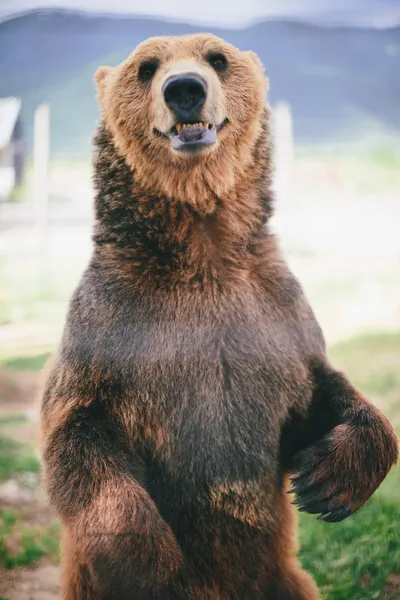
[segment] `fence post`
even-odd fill
[[[50,141],[50,108],[48,104],[42,104],[35,110],[34,125],[34,142],[33,157],[34,179],[34,227],[36,235],[37,249],[39,264],[45,260],[48,234],[48,215],[49,193],[48,187],[49,175]]]
[[[294,148],[293,129],[291,108],[288,103],[282,102],[277,104],[274,110],[275,144],[276,187],[277,189],[278,201],[288,205],[291,199],[294,170]]]

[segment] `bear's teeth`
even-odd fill
[[[175,125],[175,128],[178,134],[183,128],[198,127],[205,127],[207,128],[212,127],[206,122],[199,122],[197,123],[183,124],[179,123]]]

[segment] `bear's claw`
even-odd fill
[[[323,520],[327,522],[339,522],[343,520],[352,514],[352,512],[346,507],[341,507],[328,512],[317,517],[318,520]]]
[[[315,444],[299,452],[295,457],[293,462],[294,472],[290,478],[291,486],[287,493],[297,495],[292,504],[296,505],[299,511],[311,514],[320,514],[316,519],[328,522],[339,522],[351,515],[357,509],[351,500],[351,491],[346,489],[344,474],[336,471],[334,456],[332,456],[332,434],[327,436]]]

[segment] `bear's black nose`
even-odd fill
[[[186,73],[188,74],[171,75],[163,84],[163,92],[165,101],[168,106],[175,114],[179,123],[185,123],[189,121],[195,121],[199,119],[199,111],[204,104],[207,94],[207,84],[201,77],[195,74]]]

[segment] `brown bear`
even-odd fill
[[[45,479],[49,497],[63,524],[63,583],[65,600],[310,600],[321,598],[311,577],[301,569],[295,555],[295,513],[285,487],[290,472],[298,506],[328,522],[340,521],[364,505],[397,459],[397,440],[390,424],[328,361],[322,334],[300,286],[283,260],[268,224],[272,209],[270,112],[265,100],[267,85],[260,62],[252,52],[242,52],[211,34],[147,39],[117,68],[102,67],[96,74],[102,118],[95,142],[96,215],[93,256],[71,301],[63,338],[46,386],[42,404]]]

